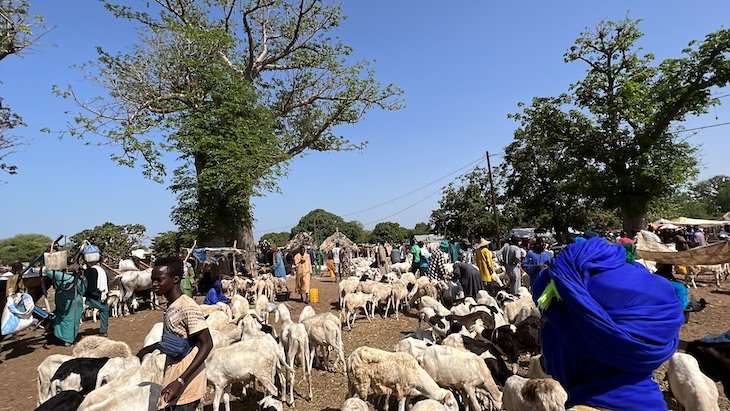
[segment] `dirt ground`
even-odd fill
[[[28,330],[3,340],[0,352],[0,387],[4,397],[0,404],[0,410],[31,410],[35,408],[37,395],[36,380],[36,367],[50,354],[71,354],[72,349],[67,347],[44,345],[42,330]],[[730,282],[725,282],[719,289],[712,284],[698,281],[700,288],[691,291],[696,298],[705,298],[709,304],[704,311],[692,314],[688,323],[681,329],[681,339],[686,340],[696,339],[707,335],[725,332],[730,326]],[[378,314],[371,324],[361,315],[351,332],[342,330],[346,356],[355,348],[365,345],[391,351],[393,346],[408,333],[416,330],[417,320],[414,315],[401,315],[398,321],[394,317],[383,319]],[[340,369],[335,373],[314,369],[313,374],[313,384],[314,398],[310,403],[301,396],[306,394],[306,386],[301,373],[297,373],[295,391],[296,400],[293,408],[301,410],[338,410],[347,395],[347,377]],[[109,338],[127,342],[134,351],[141,348],[145,336],[153,324],[162,320],[162,311],[151,311],[147,310],[130,316],[110,319]],[[337,284],[327,279],[314,278],[311,287],[320,289],[320,302],[312,305],[318,314],[331,309],[338,316],[340,311],[335,309],[337,298]],[[259,393],[244,400],[239,399],[240,386],[235,386],[232,392],[231,407],[233,411],[254,410],[254,402],[262,397]],[[292,295],[293,300],[288,303],[292,312],[292,317],[296,320],[304,304],[298,301],[298,296]],[[96,334],[98,325],[86,321],[81,327],[81,336]],[[730,402],[723,395],[722,387],[718,384],[720,395],[720,409],[730,411]],[[676,409],[675,401],[667,396],[669,409]],[[207,405],[205,410],[211,410],[213,406]],[[209,405],[212,398],[209,394],[207,399]],[[290,289],[294,288],[290,280]]]

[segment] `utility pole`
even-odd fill
[[[498,211],[496,203],[496,196],[493,183],[492,170],[491,168],[490,155],[488,151],[486,151],[486,158],[488,167],[488,171],[490,186],[492,201],[492,205],[495,223],[495,236],[497,243],[497,247],[501,247],[501,240],[499,224],[499,220]]]

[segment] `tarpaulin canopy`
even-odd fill
[[[642,230],[637,239],[636,250],[639,258],[665,264],[681,265],[685,266],[723,264],[722,263],[730,262],[730,241],[725,241],[684,251],[676,251],[673,245],[666,245],[656,241],[646,232]]]
[[[699,219],[683,217],[679,217],[672,220],[662,219],[658,220],[652,224],[659,225],[672,224],[680,226],[699,226],[704,228],[713,227],[721,227],[725,225],[730,224],[730,221],[720,220],[711,220]]]

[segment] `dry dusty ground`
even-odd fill
[[[3,394],[0,404],[0,410],[33,410],[36,403],[36,368],[45,357],[51,354],[71,354],[71,348],[55,346],[44,346],[41,330],[28,330],[3,341],[0,354],[0,390]],[[697,298],[704,297],[710,305],[702,312],[692,314],[689,323],[682,328],[681,337],[685,341],[723,332],[730,328],[730,283],[726,281],[720,289],[711,284],[704,283],[693,293]],[[383,319],[377,316],[371,325],[361,315],[352,332],[343,331],[346,356],[355,348],[364,345],[389,350],[406,334],[415,330],[418,321],[412,316],[401,315],[398,321],[394,317]],[[306,394],[306,385],[301,377],[301,373],[297,374],[295,409],[303,410],[338,410],[347,394],[347,376],[340,370],[336,374],[319,370],[313,370],[314,399],[309,403],[299,394]],[[126,341],[134,351],[140,349],[144,338],[151,326],[162,319],[162,311],[143,311],[130,316],[110,319],[109,338]],[[318,313],[333,309],[337,298],[337,285],[329,280],[316,278],[312,282],[312,287],[320,288],[320,302],[312,305]],[[232,410],[254,410],[254,400],[260,399],[260,395],[240,401],[240,385],[233,388]],[[297,299],[289,302],[293,319],[297,318],[303,306]],[[87,322],[82,325],[82,336],[96,333],[95,323]],[[721,397],[720,409],[730,411],[730,403],[722,393],[722,387],[718,385]],[[672,399],[668,398],[670,408],[675,409],[676,405]],[[212,406],[208,405],[205,410],[211,410]],[[294,286],[290,280],[290,290]],[[208,404],[212,398],[208,395]]]

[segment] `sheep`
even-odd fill
[[[274,398],[269,395],[264,397],[263,399],[258,402],[259,407],[258,410],[261,411],[283,411],[283,404],[278,400]]]
[[[422,355],[428,347],[434,344],[424,340],[415,339],[417,338],[408,337],[404,339],[397,343],[393,349],[393,352],[404,352],[409,354],[418,360]]]
[[[528,379],[515,375],[508,379],[504,386],[503,401],[503,406],[506,411],[520,411],[524,410],[547,411],[564,411],[566,402],[568,398],[567,393],[557,381],[552,379]]]
[[[254,305],[254,309],[258,317],[262,319],[265,324],[268,324],[269,317],[269,313],[274,310],[270,310],[269,305],[269,298],[264,294],[260,294],[257,298]]]
[[[370,410],[366,402],[356,397],[352,397],[347,399],[343,404],[340,411],[370,411]]]
[[[428,348],[423,354],[420,363],[424,370],[441,386],[461,390],[466,394],[472,411],[482,410],[476,395],[477,389],[484,389],[496,409],[501,408],[502,395],[483,359],[473,353],[462,351],[452,347],[435,345]]]
[[[444,405],[434,400],[428,399],[426,400],[420,401],[414,405],[411,409],[411,411],[443,411],[447,409]]]
[[[401,262],[399,263],[395,263],[390,265],[391,270],[399,275],[403,275],[405,273],[409,272],[411,267],[411,264],[406,262]]]
[[[60,365],[54,374],[50,381],[50,389],[46,399],[51,397],[64,390],[74,390],[79,391],[82,395],[86,395],[93,390],[112,381],[129,369],[138,368],[140,365],[140,360],[135,356],[130,357],[100,358],[72,358]],[[68,379],[77,381],[66,383]]]
[[[353,293],[357,290],[358,286],[359,286],[360,278],[355,276],[352,276],[340,281],[339,284],[339,301],[340,309],[343,309],[344,303],[344,298],[346,294]]]
[[[161,394],[164,373],[165,355],[155,350],[155,354],[146,356],[139,367],[129,369],[117,378],[89,393],[79,407],[78,411],[118,411],[148,409],[157,409],[157,402]]]
[[[143,343],[143,347],[148,347],[156,343],[161,341],[164,325],[162,322],[159,322],[154,324],[146,336]]]
[[[212,305],[204,304],[200,304],[199,306],[202,312],[204,317],[209,316],[212,312],[219,311],[223,311],[231,317],[230,307],[224,303],[220,302]]]
[[[307,399],[311,400],[313,396],[312,385],[309,339],[306,328],[302,323],[294,323],[291,319],[290,313],[288,309],[284,304],[280,304],[277,308],[275,315],[275,322],[281,321],[281,338],[282,344],[285,350],[287,362],[290,368],[294,370],[296,359],[298,356],[302,366],[303,373],[308,384],[308,395]],[[292,371],[289,381],[289,399],[293,402],[294,395],[293,382],[294,376]]]
[[[718,401],[719,393],[714,381],[701,372],[698,361],[692,355],[677,352],[669,359],[668,363],[667,376],[669,380],[669,386],[672,393],[676,400],[686,409],[702,411],[719,411]]]
[[[503,303],[503,307],[505,318],[509,323],[516,324],[520,321],[517,321],[519,315],[524,306],[529,308],[528,314],[532,312],[532,309],[537,310],[536,306],[531,298],[520,298],[515,301],[509,301]]]
[[[406,286],[401,280],[395,280],[392,284],[391,296],[386,307],[385,318],[392,304],[394,311],[397,319],[399,319],[399,313],[400,307],[402,302],[406,301],[407,295],[408,294]]]
[[[105,337],[97,336],[86,336],[79,341],[74,347],[72,352],[74,357],[87,357],[92,358],[111,357],[132,357],[132,352],[130,348],[125,342],[112,340]]]
[[[34,411],[76,411],[84,399],[84,395],[77,391],[73,390],[63,391],[39,405]]]
[[[278,390],[275,384],[276,370],[280,367],[292,372],[285,359],[283,353],[274,339],[266,334],[266,336],[254,337],[212,351],[206,360],[206,376],[208,383],[213,385],[215,389],[213,404],[213,410],[218,411],[220,406],[221,398],[223,398],[226,410],[230,410],[230,393],[231,383],[236,382],[248,383],[255,379],[270,395],[278,395]]]
[[[219,327],[229,323],[231,319],[226,312],[220,311],[215,311],[210,314],[205,320],[208,325],[209,329],[219,329]]]
[[[232,297],[231,302],[231,310],[232,322],[238,322],[243,316],[247,314],[250,308],[248,300],[244,297],[237,294]]]
[[[514,319],[514,324],[518,324],[530,317],[534,317],[538,318],[542,317],[537,307],[533,304],[529,304],[521,307]]]
[[[382,305],[387,303],[390,297],[392,290],[392,285],[384,283],[377,283],[372,289],[372,300],[371,317],[374,317],[376,308]]]
[[[442,341],[442,345],[470,352],[477,355],[484,360],[495,381],[498,385],[503,386],[508,378],[514,374],[502,358],[500,351],[497,346],[490,342],[485,342],[457,334],[451,334]]]
[[[422,296],[419,305],[419,309],[426,307],[432,308],[437,315],[444,316],[451,314],[450,311],[439,302],[435,299],[427,296]]]
[[[530,359],[527,377],[531,379],[548,379],[552,377],[544,371],[543,358],[542,354],[538,354],[540,355],[531,356]]]
[[[356,291],[361,292],[367,294],[371,294],[372,292],[373,287],[378,283],[374,281],[370,280],[365,280],[367,281],[359,281]]]
[[[357,309],[362,308],[365,313],[366,318],[371,324],[371,321],[367,305],[373,302],[372,295],[359,292],[346,294],[344,298],[344,306],[340,313],[340,321],[344,318],[348,328],[351,332],[351,325],[355,322],[357,315]],[[352,315],[352,323],[350,320]]]
[[[342,341],[341,330],[341,322],[336,316],[330,313],[322,313],[306,319],[302,320],[309,336],[310,344],[310,362],[314,362],[315,359],[320,360],[315,354],[318,348],[323,349],[323,364],[327,368],[330,347],[337,353],[337,360],[335,364],[335,370],[338,361],[343,364],[343,369],[345,368],[344,345]]]
[[[299,318],[299,322],[301,323],[308,318],[315,317],[316,313],[313,308],[309,305],[308,305],[304,307],[300,313]]]
[[[110,317],[119,317],[119,311],[120,299],[121,295],[120,290],[110,290],[108,293],[107,300],[106,302],[109,307],[109,313]]]
[[[62,364],[67,361],[75,357],[59,354],[53,354],[46,357],[37,368],[37,405],[40,405],[49,399],[48,394],[50,390],[50,386],[51,378]]]
[[[451,392],[441,388],[427,372],[419,366],[418,361],[407,353],[397,352],[393,353],[365,346],[361,346],[355,349],[348,358],[347,367],[349,396],[356,395],[362,399],[367,397],[371,390],[376,394],[386,396],[384,410],[388,410],[390,395],[395,394],[399,404],[399,411],[404,411],[408,397],[422,395],[428,398],[436,400],[443,404],[450,410],[458,411],[458,404]]]

